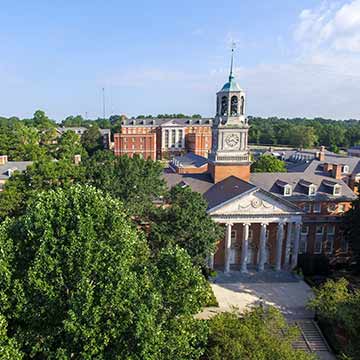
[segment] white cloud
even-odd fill
[[[312,51],[316,49],[329,48],[337,51],[360,52],[360,0],[354,0],[344,3],[324,1],[320,7],[313,9],[306,9],[301,12],[299,16],[299,21],[294,34],[295,40],[302,45],[304,49]]]

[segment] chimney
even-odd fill
[[[79,165],[81,162],[81,156],[82,155],[78,154],[74,156],[74,163],[75,165]]]
[[[0,165],[4,165],[8,162],[8,158],[7,155],[0,155]]]
[[[316,155],[317,160],[322,161],[326,160],[325,159],[325,148],[326,147],[322,146],[320,147],[320,151],[317,152]]]
[[[342,165],[340,164],[333,164],[332,171],[332,177],[336,179],[341,179],[342,169]]]

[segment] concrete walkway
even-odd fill
[[[292,323],[297,320],[307,321],[314,319],[314,313],[305,306],[313,296],[312,290],[305,282],[289,272],[276,272],[272,270],[268,270],[260,273],[254,270],[245,274],[235,271],[226,274],[219,272],[216,277],[211,281],[211,286],[219,304],[219,307],[212,307],[204,309],[205,310],[196,316],[201,319],[207,319],[221,312],[232,310],[234,307],[242,311],[250,308],[255,305],[263,304],[271,305],[279,309],[288,321]],[[332,360],[336,359],[330,351],[316,351],[320,360]]]
[[[261,303],[271,305],[278,308],[288,319],[312,319],[314,316],[313,312],[306,308],[307,301],[314,295],[311,288],[304,282],[291,273],[285,272],[276,272],[269,270],[262,273],[254,271],[250,271],[246,274],[235,271],[228,274],[218,273],[217,277],[213,280],[211,285],[215,295],[219,304],[219,308],[208,308],[201,314],[206,318],[218,312],[227,311],[234,307],[242,311],[250,307]]]

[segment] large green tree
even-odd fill
[[[73,160],[75,155],[80,155],[84,158],[86,158],[87,154],[83,146],[82,147],[80,136],[71,130],[68,130],[60,137],[59,142],[57,153],[58,158],[63,159]]]
[[[357,198],[352,204],[352,206],[349,211],[345,215],[345,234],[347,241],[351,244],[351,248],[356,262],[358,271],[360,271],[360,198]]]
[[[250,311],[240,314],[236,312],[227,312],[219,314],[209,320],[209,336],[205,358],[208,360],[238,360],[243,359],[252,360],[256,360],[260,359],[265,360],[315,360],[315,356],[309,354],[298,350],[293,349],[292,344],[299,334],[296,328],[289,326],[284,318],[277,309],[271,307],[267,309],[257,307]]]
[[[166,206],[153,214],[149,239],[150,244],[155,252],[167,246],[176,244],[186,250],[193,259],[194,264],[204,266],[207,258],[215,249],[217,241],[222,238],[223,234],[222,228],[210,218],[206,211],[207,209],[207,203],[201,195],[187,187],[183,188],[179,186],[175,186],[170,191],[166,199]]]
[[[94,154],[98,150],[102,149],[103,146],[101,134],[99,130],[98,126],[94,125],[85,131],[81,138],[81,143],[84,148],[90,156]]]
[[[263,155],[251,165],[251,171],[254,172],[286,172],[285,162],[271,155]]]
[[[337,281],[329,280],[322,286],[318,289],[315,289],[315,297],[309,303],[310,308],[316,311],[319,318],[323,323],[327,324],[326,329],[327,335],[334,340],[334,345],[338,351],[343,353],[343,359],[355,360],[360,358],[360,340],[359,336],[360,328],[360,324],[358,318],[360,310],[360,290],[350,291],[348,280],[341,279]],[[337,336],[339,328],[342,335],[340,341]],[[344,344],[344,333],[347,341]]]
[[[33,163],[22,173],[15,172],[10,179],[6,182],[4,191],[0,193],[0,220],[8,216],[15,216],[24,213],[28,199],[42,190],[54,189],[58,187],[67,187],[75,183],[84,182],[85,174],[85,169],[81,166],[76,166],[72,161],[66,160],[55,161],[44,158],[44,159]]]
[[[157,199],[165,193],[165,183],[162,177],[162,165],[158,162],[150,160],[146,160],[136,156],[132,158],[125,156],[115,157],[111,151],[100,151],[85,162],[87,178],[88,183],[111,194],[114,197],[122,200],[131,215],[135,217],[142,217],[147,215],[153,206],[153,201]]]
[[[203,352],[206,335],[205,324],[194,319],[193,315],[199,310],[206,296],[205,281],[199,270],[193,267],[190,258],[184,250],[175,247],[163,249],[156,257],[151,257],[145,238],[128,220],[124,207],[120,202],[92,187],[79,185],[64,189],[51,190],[41,193],[30,201],[25,215],[5,222],[0,227],[0,264],[5,271],[5,275],[0,282],[0,311],[8,321],[8,333],[12,334],[26,356],[41,359],[164,359],[198,359]]]

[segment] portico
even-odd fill
[[[262,272],[266,266],[271,266],[277,271],[293,269],[297,264],[301,225],[301,210],[292,204],[265,191],[255,187],[209,210],[209,213],[215,221],[223,225],[225,234],[224,239],[220,240],[215,254],[209,258],[209,266],[228,272],[232,270],[246,272],[249,266],[255,267]]]

